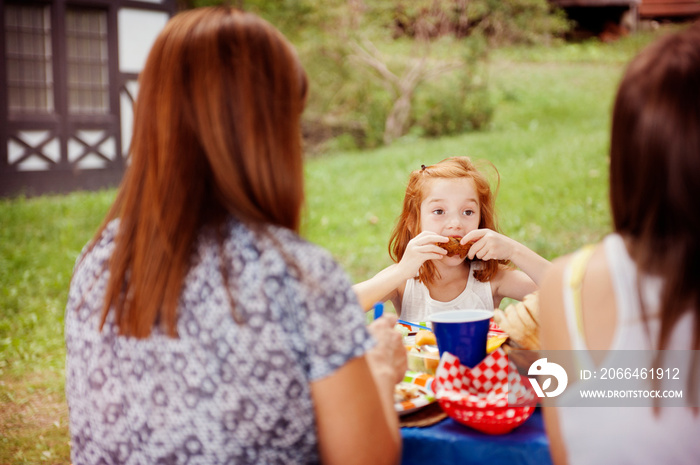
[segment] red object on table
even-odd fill
[[[479,365],[471,369],[460,364],[459,359],[450,353],[443,353],[435,377],[433,387],[440,405],[449,416],[461,423],[488,434],[502,434],[507,433],[527,420],[534,411],[537,401],[537,397],[530,385],[519,373],[515,365],[509,362],[507,354],[501,348],[488,355]]]
[[[507,336],[507,334],[500,327],[500,326],[491,319],[490,322],[489,327],[488,338],[494,337]]]

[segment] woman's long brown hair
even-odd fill
[[[139,79],[140,87],[135,107],[134,130],[130,154],[130,163],[115,201],[93,243],[112,219],[120,218],[119,230],[111,260],[101,325],[112,311],[120,333],[140,338],[147,337],[155,324],[162,324],[169,335],[176,336],[177,305],[198,232],[204,225],[221,223],[228,213],[251,225],[273,224],[298,231],[303,200],[303,178],[300,118],[305,103],[307,79],[293,48],[275,28],[257,16],[226,7],[198,8],[179,14],[170,20],[155,42]]]
[[[486,228],[498,231],[495,209],[495,200],[499,187],[500,177],[495,167],[489,163],[496,175],[496,187],[492,190],[488,179],[468,157],[450,157],[430,166],[414,171],[410,174],[404,198],[403,208],[389,241],[389,253],[393,260],[398,263],[405,252],[408,242],[414,237],[420,233],[420,207],[426,195],[426,186],[433,179],[459,179],[466,178],[474,181],[480,207],[480,217],[479,228]],[[490,281],[499,269],[500,262],[492,260],[484,262],[482,269],[474,271],[474,276],[480,281]],[[419,279],[428,285],[440,276],[432,261],[425,261],[419,272]],[[465,260],[465,265],[469,266],[469,260]]]
[[[700,197],[700,22],[684,31],[664,37],[647,48],[631,62],[620,85],[614,106],[610,154],[610,199],[615,230],[629,240],[631,256],[644,274],[661,276],[663,280],[660,302],[661,325],[657,347],[661,350],[667,347],[674,327],[683,315],[690,311],[694,313],[692,345],[695,350],[700,349],[700,212],[698,201]]]

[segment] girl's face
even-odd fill
[[[438,178],[430,181],[426,187],[427,192],[420,208],[420,225],[421,231],[430,231],[445,236],[463,236],[473,230],[478,229],[480,222],[480,206],[474,182],[471,178],[460,178],[448,179]]]

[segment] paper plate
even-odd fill
[[[397,389],[405,388],[411,390],[415,390],[416,396],[404,401],[394,403],[395,409],[400,416],[413,412],[433,403],[436,399],[432,389],[432,384],[435,378],[424,373],[408,371],[403,381],[397,385]]]

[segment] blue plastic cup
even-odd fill
[[[442,357],[443,352],[448,352],[456,356],[462,364],[472,368],[481,362],[486,356],[489,321],[494,316],[494,311],[482,310],[453,310],[435,313],[429,317],[437,340],[439,353]]]

